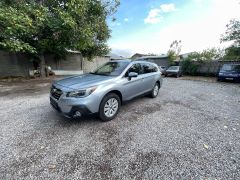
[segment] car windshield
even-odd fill
[[[179,68],[179,66],[171,66],[167,69],[170,70],[178,70]]]
[[[221,69],[221,70],[226,71],[240,71],[240,65],[236,65],[232,64],[233,65],[229,64],[227,64],[223,65],[223,67]]]
[[[99,68],[95,71],[90,74],[94,74],[99,75],[112,76],[116,76],[120,75],[127,66],[128,66],[129,62],[122,61],[116,62],[116,61],[114,62],[108,62]]]

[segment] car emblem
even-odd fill
[[[54,88],[53,90],[52,88],[52,92],[56,92],[58,90]]]

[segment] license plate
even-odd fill
[[[224,78],[227,80],[233,80],[233,78]]]

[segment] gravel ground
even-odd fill
[[[240,179],[240,84],[196,81],[172,78],[165,78],[163,86],[158,97],[154,99],[146,97],[136,99],[124,105],[116,119],[105,123],[99,121],[97,117],[90,117],[77,120],[71,120],[61,117],[50,107],[48,96],[49,82],[37,82],[39,81],[20,83],[0,83],[0,136],[1,140],[0,147],[1,164],[0,169],[0,179],[134,179]]]

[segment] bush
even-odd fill
[[[183,60],[181,64],[182,68],[183,74],[188,75],[197,75],[197,71],[199,67],[199,65],[194,62],[189,58],[187,58]]]

